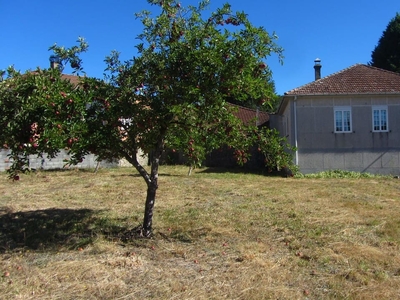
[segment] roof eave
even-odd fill
[[[284,98],[285,97],[297,97],[302,96],[300,97],[320,96],[354,96],[377,95],[400,95],[400,91],[396,92],[375,92],[355,93],[311,93],[307,94],[303,93],[295,94],[296,93],[285,94]]]

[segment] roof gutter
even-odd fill
[[[396,96],[400,94],[400,89],[399,91],[383,92],[368,92],[352,93],[346,92],[338,93],[332,92],[334,93],[299,93],[297,94],[293,93],[289,94],[285,94],[285,96],[289,96],[293,97],[297,95],[300,96],[306,97],[333,96],[340,96],[338,97],[347,96],[364,96],[368,95],[379,96],[396,95]]]

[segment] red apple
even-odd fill
[[[75,69],[80,67],[79,63],[77,62],[71,62],[71,67]]]

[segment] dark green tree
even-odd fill
[[[370,65],[376,67],[395,72],[400,72],[400,14],[396,12],[396,16],[390,21],[378,42],[377,46],[375,48],[372,52],[371,58]]]

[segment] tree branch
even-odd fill
[[[129,155],[126,151],[120,150],[120,152],[127,161],[133,165],[143,178],[148,186],[151,182],[151,178],[150,175],[138,161],[137,158],[137,151],[135,150],[132,155]]]

